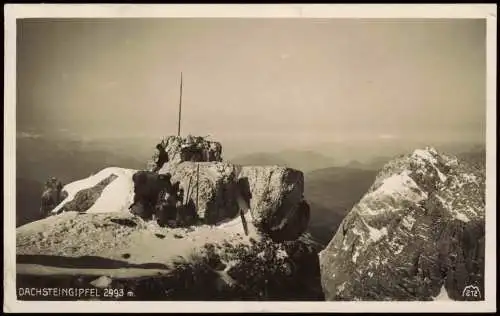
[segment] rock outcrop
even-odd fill
[[[196,138],[190,146],[181,146],[189,141],[176,137],[169,137],[163,143],[171,159],[157,172],[110,167],[87,178],[67,184],[63,189],[68,193],[64,200],[52,210],[52,216],[17,228],[17,269],[18,283],[25,287],[34,286],[58,286],[101,287],[105,285],[134,291],[134,297],[122,297],[118,299],[217,299],[224,298],[277,299],[287,293],[297,299],[322,299],[319,277],[318,248],[306,238],[298,239],[306,231],[310,212],[307,202],[303,199],[304,177],[300,171],[278,166],[240,166],[221,161],[222,149],[218,143]],[[188,227],[164,227],[135,209],[137,204],[153,206],[167,187],[176,187],[176,182],[184,193],[184,199],[196,205],[197,221]],[[318,269],[306,271],[311,265]],[[316,276],[313,280],[309,277],[311,273]],[[198,148],[207,149],[200,153]]]
[[[238,177],[236,167],[226,162],[191,162],[187,161],[176,165],[176,168],[162,169],[160,173],[167,172],[172,175],[171,179],[172,183],[179,182],[181,190],[183,189],[186,201],[192,201],[197,207],[197,213],[199,218],[205,223],[213,225],[223,221],[235,218],[239,213],[239,208],[237,200],[241,190],[238,186],[237,177]]]
[[[158,175],[169,175],[172,183],[178,182],[185,195],[185,200],[195,205],[199,219],[204,223],[212,225],[233,219],[242,210],[250,214],[252,224],[276,240],[294,240],[306,230],[310,215],[310,207],[303,197],[304,185],[304,177],[301,171],[279,166],[241,166],[222,161],[222,148],[220,143],[206,140],[201,137],[186,137],[168,136],[161,143],[169,155],[169,161],[158,171]],[[197,155],[189,155],[201,149],[204,153]]]
[[[179,182],[180,188],[184,190],[186,199],[197,205],[198,216],[203,224],[217,225],[240,217],[240,209],[246,215],[248,223],[277,240],[294,240],[306,231],[310,212],[307,202],[303,200],[303,176],[301,172],[283,167],[271,166],[261,166],[242,167],[223,162],[210,162],[204,163],[184,162],[171,169],[172,173],[170,179],[171,183]],[[84,213],[128,211],[138,193],[149,196],[152,203],[156,202],[159,194],[164,186],[163,174],[112,167],[107,168],[88,178],[70,183],[63,188],[69,194],[59,205],[52,210],[53,215],[68,211]],[[138,180],[134,184],[134,177],[141,172],[145,179],[140,185]]]
[[[43,192],[41,198],[40,217],[43,218],[49,215],[52,210],[67,197],[68,193],[63,190],[63,186],[61,181],[54,177],[46,181]]]
[[[165,168],[170,169],[185,161],[200,162],[222,162],[222,146],[219,142],[207,140],[208,139],[198,136],[187,135],[187,137],[175,136],[169,136],[164,138],[159,144],[164,148],[168,155],[169,161],[164,166]],[[154,167],[154,161],[156,158],[156,152],[153,156],[153,161],[149,161],[146,168],[151,171]]]
[[[343,221],[330,243],[320,254],[322,286],[327,300],[430,300],[446,297],[456,300],[472,299],[462,295],[467,286],[477,286],[484,294],[485,182],[484,169],[477,169],[455,158],[441,154],[430,147],[391,161],[382,170],[369,190]]]
[[[239,210],[248,211],[253,225],[277,236],[282,232],[282,237],[276,238],[292,240],[298,238],[306,229],[309,218],[309,210],[306,203],[303,199],[304,180],[302,172],[284,167],[272,166],[239,166],[224,162],[212,162],[206,163],[184,162],[169,170],[172,176],[172,182],[179,181],[188,199],[192,199],[197,206],[198,216],[208,224],[216,224],[233,218],[238,215]]]

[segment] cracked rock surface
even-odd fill
[[[327,300],[433,300],[445,291],[448,298],[454,300],[467,300],[462,294],[467,285],[477,286],[484,294],[485,182],[485,170],[470,165],[453,157],[441,154],[432,148],[425,148],[391,161],[381,171],[370,189],[353,208],[343,221],[334,237],[320,255],[320,265],[323,291]]]

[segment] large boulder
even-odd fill
[[[171,179],[172,183],[179,182],[181,188],[184,192],[184,198],[186,203],[191,202],[197,205],[197,213],[199,218],[204,222],[208,224],[213,224],[236,217],[239,211],[237,200],[238,195],[240,191],[238,187],[236,168],[231,164],[223,162],[191,162],[187,161],[162,170],[171,175]]]
[[[279,239],[293,240],[299,237],[306,229],[309,219],[309,208],[303,198],[304,179],[302,172],[290,168],[274,166],[239,166],[224,162],[195,163],[191,162],[184,162],[179,164],[174,168],[167,169],[172,174],[172,181],[178,181],[189,199],[193,199],[197,207],[198,216],[208,224],[215,224],[233,218],[238,215],[240,210],[244,212],[249,211],[253,225],[265,232],[274,235]]]
[[[216,225],[225,222],[244,216],[249,225],[256,227],[259,231],[277,240],[294,240],[304,233],[309,221],[309,208],[302,195],[304,185],[302,172],[284,167],[272,166],[263,166],[243,167],[225,162],[192,162],[186,161],[166,168],[160,173],[119,168],[107,168],[87,178],[67,184],[64,188],[69,194],[52,212],[53,215],[69,211],[86,212],[131,212],[145,219],[151,219],[160,193],[177,182],[184,193],[184,202],[196,205],[197,217],[202,224]]]
[[[67,191],[63,190],[63,186],[61,181],[54,177],[52,177],[46,181],[41,198],[40,217],[43,218],[49,215],[57,205],[67,198],[68,194]]]
[[[240,168],[238,176],[243,187],[247,187],[250,193],[249,204],[254,224],[266,231],[272,232],[277,235],[281,232],[284,239],[294,239],[304,232],[309,221],[309,208],[303,197],[304,187],[304,176],[301,171],[285,167],[275,166],[245,166]],[[290,233],[290,237],[285,236]]]
[[[484,299],[484,297],[471,297],[463,294],[468,287],[478,287],[480,293],[484,293],[485,184],[485,170],[473,168],[465,162],[437,152],[434,148],[425,148],[393,160],[384,167],[369,190],[343,221],[333,239],[320,254],[320,263],[323,289],[327,300],[432,300],[445,297],[455,300]]]
[[[165,191],[170,192],[173,188],[170,174],[162,175],[149,171],[139,171],[133,174],[132,178],[134,189],[134,196],[132,205],[129,207],[132,213],[139,216],[144,219],[152,219],[160,194]]]
[[[208,224],[214,224],[231,219],[238,215],[239,211],[250,212],[252,223],[261,230],[280,240],[294,240],[306,230],[310,215],[310,209],[308,203],[303,200],[304,184],[304,176],[301,171],[289,168],[277,166],[242,166],[222,161],[222,148],[220,143],[189,135],[188,137],[169,136],[160,143],[168,153],[169,161],[160,168],[157,174],[170,175],[172,183],[178,182],[185,195],[185,200],[197,206],[197,212],[199,219]],[[150,165],[151,171],[154,165]]]
[[[169,136],[164,138],[159,144],[164,148],[168,155],[169,161],[163,167],[171,168],[185,161],[200,162],[222,162],[222,146],[219,142],[207,140],[205,137],[188,135],[187,137],[175,136]],[[148,170],[153,170],[155,166],[154,162],[157,158],[158,152],[155,152],[152,160],[148,162],[147,167]]]

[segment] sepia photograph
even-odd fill
[[[496,6],[477,6],[471,17],[455,12],[457,16],[369,16],[315,15],[314,6],[273,5],[261,15],[238,16],[245,6],[226,6],[227,14],[192,14],[169,5],[149,6],[103,6],[99,15],[99,5],[58,6],[10,5],[12,15],[6,26],[4,129],[4,189],[5,287],[13,301],[4,300],[4,312],[28,303],[36,313],[39,302],[104,304],[122,302],[149,304],[172,302],[219,302],[218,309],[237,301],[240,309],[277,311],[284,301],[289,311],[302,302],[311,311],[340,311],[334,303],[391,302],[407,313],[412,303],[444,304],[463,312],[473,303],[471,311],[496,310],[495,292],[496,152],[495,89],[496,65],[488,62],[496,57]],[[494,43],[489,42],[493,22]],[[284,15],[272,17],[281,8]]]

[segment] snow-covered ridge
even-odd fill
[[[427,198],[428,196],[426,192],[422,190],[411,176],[411,171],[407,170],[403,170],[401,173],[395,174],[383,180],[378,187],[366,195],[364,199],[358,204],[358,208],[361,213],[366,213],[372,215],[376,215],[381,212],[384,212],[395,209],[388,204],[382,205],[380,209],[373,209],[366,204],[370,204],[375,200],[389,197],[393,200],[399,199],[417,203]]]
[[[102,193],[90,209],[87,210],[88,213],[99,212],[116,212],[128,210],[128,206],[133,202],[134,188],[132,177],[136,170],[116,167],[108,167],[95,174],[83,179],[66,184],[63,188],[63,191],[67,191],[68,195],[59,205],[50,212],[53,214],[58,214],[66,204],[74,199],[78,192],[83,190],[92,188],[105,179],[113,175],[118,176],[105,187]]]
[[[411,154],[412,158],[416,158],[428,162],[432,164],[437,164],[438,162],[437,157],[436,159],[437,152],[434,148],[430,147],[426,147],[425,149],[417,149]]]
[[[431,146],[424,149],[417,149],[410,154],[387,164],[382,170],[379,176],[369,191],[355,207],[359,214],[372,215],[378,215],[393,211],[398,211],[402,201],[417,204],[428,199],[432,196],[437,198],[452,217],[465,222],[469,221],[469,216],[477,216],[483,208],[479,205],[466,206],[460,205],[454,197],[465,187],[479,189],[484,183],[475,175],[458,168],[459,164],[456,158],[439,153]]]
[[[483,277],[479,268],[469,262],[484,262],[484,257],[478,249],[484,248],[485,184],[485,174],[480,164],[476,165],[439,152],[429,147],[424,149],[419,149],[391,161],[382,168],[370,189],[353,208],[342,222],[339,229],[327,247],[320,252],[323,289],[328,300],[360,299],[423,300],[461,299],[462,284],[449,282],[443,287],[444,280],[465,277],[468,283],[481,284]],[[429,278],[428,271],[435,271],[446,266],[446,278]],[[466,239],[465,243],[459,242]]]

